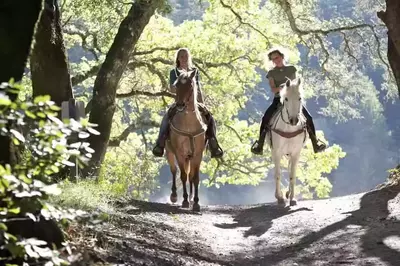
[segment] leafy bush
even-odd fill
[[[19,261],[47,261],[47,265],[59,265],[67,262],[59,258],[60,253],[52,247],[60,248],[60,244],[63,240],[62,232],[54,221],[64,222],[85,216],[83,212],[62,210],[47,203],[48,197],[61,192],[56,183],[56,176],[64,166],[75,165],[71,162],[77,162],[82,167],[89,158],[93,152],[88,143],[78,140],[73,143],[74,139],[86,139],[91,134],[98,134],[86,120],[80,123],[71,119],[65,124],[57,118],[57,112],[61,109],[52,102],[48,96],[36,97],[33,102],[24,102],[18,99],[11,101],[8,95],[17,94],[21,88],[10,80],[9,84],[1,83],[0,100],[0,124],[1,138],[9,137],[12,142],[11,152],[16,152],[16,148],[21,147],[25,150],[25,158],[14,165],[0,165],[0,191],[1,195],[0,218],[1,260],[6,262],[19,257]],[[32,234],[41,226],[45,226],[43,232],[47,231],[45,236]],[[35,230],[29,226],[37,226]],[[50,227],[52,221],[54,226]]]

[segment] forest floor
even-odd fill
[[[176,205],[136,201],[132,200],[118,203],[117,211],[110,221],[99,226],[84,229],[80,234],[80,250],[86,249],[79,265],[106,265],[286,265],[400,265],[400,185],[392,185],[365,193],[321,200],[299,201],[296,207],[280,206],[274,203],[246,206],[203,206],[199,214]]]

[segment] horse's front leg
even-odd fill
[[[189,200],[190,204],[193,204],[193,176],[189,175]],[[192,171],[191,172],[192,174]]]
[[[275,169],[275,175],[276,187],[275,196],[278,201],[278,204],[285,204],[285,202],[281,188],[281,169],[280,165],[281,159],[281,155],[272,153],[272,159],[274,163]]]
[[[190,161],[186,159],[185,158],[184,164],[183,162],[181,166],[180,164],[181,176],[181,180],[183,188],[183,198],[182,207],[185,208],[189,208],[190,205],[188,200],[188,196],[186,184],[187,182],[188,176],[190,172]]]
[[[289,172],[290,170],[289,176],[290,178],[289,191],[290,206],[294,206],[298,203],[297,202],[294,198],[295,192],[294,190],[296,181],[296,173],[297,167],[299,160],[300,154],[294,154],[296,155],[292,155],[290,159],[290,161],[291,159],[290,166]]]
[[[167,159],[168,162],[170,166],[170,170],[172,175],[172,184],[171,191],[170,200],[172,203],[176,203],[177,201],[177,195],[176,180],[177,168],[175,164],[175,157],[173,153],[167,151],[166,155]]]
[[[193,179],[194,187],[194,198],[193,211],[200,212],[199,197],[198,198],[199,182],[200,178],[199,177],[199,171],[200,173],[199,167],[195,167],[195,169],[193,169],[194,173]]]

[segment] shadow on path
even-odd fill
[[[228,223],[214,224],[215,227],[226,229],[234,229],[240,227],[251,227],[244,232],[244,237],[255,236],[259,237],[265,233],[272,226],[272,222],[274,219],[300,211],[311,211],[311,209],[303,207],[302,208],[292,209],[289,206],[285,207],[280,206],[276,204],[269,204],[267,205],[259,206],[247,209],[241,210],[234,216],[234,223]]]
[[[400,222],[389,218],[388,201],[394,199],[400,191],[400,186],[392,186],[366,193],[361,199],[359,209],[350,213],[351,215],[343,220],[332,224],[324,228],[317,232],[310,233],[302,238],[296,243],[283,248],[276,252],[271,253],[266,250],[264,251],[270,254],[263,257],[244,261],[237,264],[245,263],[247,265],[273,265],[289,258],[294,258],[300,254],[302,250],[309,248],[312,244],[339,230],[344,229],[349,225],[357,225],[362,226],[366,230],[365,234],[361,237],[361,250],[365,256],[372,257],[378,257],[389,265],[396,266],[400,265],[400,252],[389,247],[383,242],[386,237],[395,235],[400,236]],[[301,258],[301,262],[307,263],[307,265],[312,265],[313,261],[322,258],[313,254],[306,254],[303,252],[304,257]],[[336,238],[337,243],[342,243],[340,238]],[[326,249],[332,248],[330,244]],[[270,224],[270,220],[266,222]]]

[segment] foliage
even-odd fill
[[[154,178],[158,173],[159,169],[157,164],[152,163],[150,156],[140,139],[141,138],[133,137],[129,141],[121,143],[119,147],[108,149],[104,163],[106,167],[102,167],[98,183],[99,187],[105,187],[113,194],[123,196],[132,197],[137,199],[146,200],[153,191],[158,187],[158,183]],[[135,151],[134,155],[132,151]]]
[[[388,170],[389,175],[385,183],[379,185],[378,188],[381,188],[389,186],[395,186],[400,184],[400,165],[399,165],[396,167]]]
[[[113,192],[110,187],[105,184],[100,184],[94,180],[80,180],[76,182],[72,182],[68,180],[64,180],[58,184],[63,193],[50,197],[50,203],[57,206],[61,206],[67,208],[77,209],[89,212],[112,213],[114,206],[114,202],[120,195]]]
[[[4,241],[2,248],[9,251],[13,257],[20,257],[28,261],[43,259],[50,261],[56,266],[66,262],[59,258],[59,253],[46,247],[47,243],[39,239],[28,239],[18,238],[7,231],[7,224],[17,220],[32,220],[39,223],[41,219],[51,219],[66,222],[66,219],[74,219],[83,213],[72,211],[64,211],[47,203],[49,195],[56,195],[61,192],[54,179],[63,167],[74,165],[71,161],[76,160],[81,166],[85,163],[93,151],[86,143],[78,139],[86,139],[90,133],[98,134],[88,123],[81,123],[71,120],[66,124],[57,118],[57,113],[60,109],[46,96],[36,97],[33,102],[17,100],[12,102],[4,92],[17,93],[23,88],[11,81],[9,84],[3,83],[2,87],[3,91],[0,95],[0,124],[2,136],[9,136],[15,146],[22,146],[26,151],[27,157],[20,163],[12,166],[8,165],[0,165],[0,189],[2,200],[0,217],[1,237]],[[77,137],[78,141],[71,143],[72,137]]]

